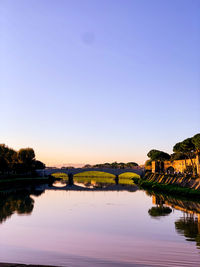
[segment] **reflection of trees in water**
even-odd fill
[[[175,226],[177,233],[178,233],[186,238],[187,241],[191,241],[196,242],[196,245],[199,250],[200,248],[200,222],[198,222],[198,218],[195,215],[191,214],[187,215],[183,217],[182,217],[178,220],[175,222]]]
[[[149,215],[152,217],[158,218],[162,216],[166,216],[170,214],[172,211],[173,210],[169,207],[164,205],[165,203],[165,201],[161,198],[158,196],[153,195],[152,197],[152,201],[156,206],[151,208],[151,209],[148,210]]]
[[[152,203],[160,205],[160,204],[164,204],[171,207],[172,208],[186,212],[200,214],[200,203],[199,201],[195,201],[189,200],[185,198],[181,197],[175,197],[170,195],[164,194],[159,194],[155,192],[151,191],[145,191],[145,192],[147,195],[152,197]]]
[[[41,191],[32,191],[27,190],[23,191],[11,193],[6,195],[7,194],[2,193],[0,203],[0,223],[4,222],[5,221],[15,213],[20,214],[31,214],[32,211],[34,206],[34,201],[30,196],[30,194],[36,195],[37,196],[41,194],[43,192]]]
[[[159,216],[159,212],[160,212],[159,208],[163,205],[165,205],[171,208],[182,211],[183,213],[183,217],[176,221],[175,224],[176,232],[186,238],[186,241],[191,241],[196,242],[196,245],[199,250],[200,248],[200,202],[183,199],[172,197],[169,195],[156,194],[152,194],[152,192],[148,192],[148,194],[152,196],[152,203],[158,205],[158,207],[154,207],[148,211],[151,216]]]
[[[153,207],[151,209],[150,208],[148,212],[150,216],[155,217],[167,216],[168,215],[172,212],[172,209],[171,208],[160,205],[161,206]]]

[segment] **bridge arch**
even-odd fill
[[[143,176],[144,174],[144,169],[140,168],[134,169],[116,169],[106,168],[108,169],[101,168],[103,169],[97,168],[75,168],[71,169],[49,169],[39,170],[35,171],[37,172],[39,176],[49,176],[55,173],[64,173],[68,175],[75,175],[80,173],[96,171],[94,172],[100,172],[107,173],[111,174],[115,176],[119,176],[120,174],[127,173],[134,173],[140,176]]]

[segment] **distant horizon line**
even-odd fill
[[[92,165],[99,164],[104,164],[102,163],[97,163],[93,164],[87,163],[65,163],[61,164],[59,163],[57,164],[45,164],[47,168],[48,167],[54,167],[58,168],[65,167],[80,167],[80,168],[88,164],[89,165],[94,166]],[[139,167],[140,166],[145,164],[140,164],[138,162]]]

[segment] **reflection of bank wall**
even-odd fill
[[[199,234],[200,232],[200,203],[196,202],[179,200],[168,197],[165,197],[161,195],[158,196],[154,195],[152,197],[152,204],[155,205],[162,205],[164,204],[168,206],[177,210],[179,210],[185,213],[185,214],[189,214],[196,217],[198,220],[198,224]]]
[[[179,172],[183,173],[186,168],[186,166],[191,166],[192,168],[192,164],[190,159],[185,159],[187,160],[174,160],[173,162],[169,161],[164,161],[164,169],[165,173],[171,166],[173,168],[175,172]],[[192,159],[192,160],[194,164],[197,168],[197,173],[200,174],[199,165],[199,156],[195,157],[197,158]],[[157,172],[158,168],[157,167],[157,163],[154,161],[152,161],[152,171],[153,173]]]

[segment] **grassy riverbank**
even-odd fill
[[[167,193],[173,195],[178,195],[186,197],[196,198],[200,198],[200,190],[198,189],[194,189],[193,186],[195,184],[195,180],[191,182],[191,178],[186,181],[188,179],[184,177],[178,177],[178,179],[169,175],[152,175],[151,173],[147,173],[143,179],[139,179],[135,178],[133,179],[135,184],[139,185],[142,189],[146,189],[155,191],[163,193]]]
[[[167,193],[175,195],[187,196],[192,197],[200,197],[200,191],[198,190],[193,189],[189,188],[184,188],[176,185],[160,184],[154,182],[144,181],[138,181],[138,183],[136,182],[141,188],[147,189],[151,189],[155,191]]]

